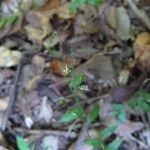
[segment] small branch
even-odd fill
[[[146,14],[144,11],[139,10],[135,4],[134,4],[133,0],[127,0],[129,6],[136,16],[136,17],[140,19],[145,26],[146,26],[149,31],[150,29],[150,19]]]
[[[23,58],[22,58],[19,63],[18,65],[16,74],[15,79],[14,85],[11,89],[10,99],[9,102],[8,107],[6,112],[1,126],[1,130],[4,131],[6,130],[8,123],[9,118],[12,111],[12,110],[14,103],[14,102],[16,98],[17,93],[18,83],[20,76],[21,71],[23,63]]]
[[[45,134],[49,134],[57,136],[65,136],[67,138],[76,138],[77,136],[76,132],[71,131],[68,135],[68,132],[67,131],[55,130],[56,131],[52,130],[36,130],[26,129],[18,128],[14,128],[14,131],[24,134],[40,134],[44,135]]]

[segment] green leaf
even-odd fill
[[[40,7],[39,3],[35,0],[34,0],[32,4],[32,9],[35,9],[40,8]]]
[[[125,110],[126,106],[123,104],[114,104],[112,105],[113,111],[114,109],[113,116],[114,114],[119,122],[124,122],[126,119],[126,114]]]
[[[118,149],[122,143],[123,141],[119,139],[115,140],[110,143],[106,146],[105,150],[118,150]]]
[[[22,137],[18,136],[16,137],[17,143],[17,147],[18,145],[19,150],[30,150],[27,143],[26,142]]]
[[[110,135],[114,133],[117,127],[118,126],[113,126],[108,128],[107,128],[103,130],[99,133],[99,136],[102,141],[106,140]]]
[[[121,122],[123,123],[126,119],[126,113],[123,109],[123,111],[119,111],[117,115],[117,119]]]
[[[131,98],[128,102],[128,106],[134,109],[139,110],[146,112],[150,112],[150,94],[146,92],[140,91],[137,95]]]
[[[35,144],[32,144],[31,148],[29,149],[31,150],[35,150]]]
[[[86,0],[73,0],[70,5],[69,8],[69,9],[71,12],[75,12],[77,9],[78,8],[82,5],[86,3]]]
[[[115,110],[120,111],[125,110],[125,105],[123,104],[112,104],[112,108]]]
[[[0,28],[1,30],[4,26],[6,22],[7,21],[3,18],[0,18]]]
[[[16,22],[17,18],[17,16],[13,15],[9,16],[6,18],[6,25],[10,26],[11,25],[12,25]]]
[[[87,0],[87,3],[93,5],[98,6],[99,5],[104,1],[102,0]]]
[[[61,123],[68,123],[73,121],[77,119],[82,117],[83,115],[83,108],[81,107],[76,107],[78,108],[74,108],[74,109],[69,111],[65,113],[59,121]]]
[[[76,77],[72,77],[74,78],[70,80],[69,85],[70,89],[75,89],[79,88],[79,87],[83,82],[84,80],[85,82],[85,75],[83,74],[79,74],[79,75],[74,76]]]
[[[87,122],[90,123],[94,122],[98,116],[99,114],[99,105],[97,104],[95,104],[92,109],[92,111],[88,114],[87,118]]]
[[[86,144],[93,146],[94,149],[102,147],[101,148],[105,147],[104,146],[102,142],[101,142],[99,138],[95,138],[93,139],[88,140],[87,139]]]

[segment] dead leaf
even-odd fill
[[[65,61],[57,60],[53,60],[51,63],[51,68],[53,73],[57,75],[65,77],[66,76],[70,73],[72,67],[73,68],[76,64],[77,66],[77,62],[78,63],[76,59],[71,58],[67,58]]]
[[[38,55],[34,55],[36,56],[33,56],[32,60],[32,64],[36,67],[37,73],[40,74],[43,72],[46,65],[46,61],[44,57]]]
[[[39,81],[40,81],[42,77],[40,76],[42,75],[38,75],[32,79],[27,83],[26,82],[25,90],[28,92],[30,92],[36,89],[38,82]]]
[[[125,85],[127,82],[129,78],[130,73],[129,70],[125,69],[120,72],[118,81],[120,85]]]
[[[128,120],[127,120],[117,128],[116,133],[118,135],[125,138],[128,138],[128,135],[130,135],[135,132],[141,130],[144,126],[142,122],[132,122]]]
[[[149,60],[150,56],[150,33],[147,32],[143,32],[139,34],[136,39],[134,43],[135,61],[136,64],[139,65],[140,69],[141,67],[143,71],[150,71],[150,58]]]
[[[57,8],[56,13],[59,17],[59,18],[64,19],[70,19],[75,17],[75,14],[70,12],[72,11],[69,10],[69,4],[65,4],[61,6],[62,7]]]
[[[15,76],[15,74],[16,72],[12,70],[8,69],[3,69],[5,70],[0,70],[0,84],[1,84],[7,79],[11,77]]]
[[[37,118],[38,122],[40,122],[40,124],[45,125],[45,124],[49,124],[50,123],[53,116],[53,110],[49,102],[48,101],[47,97],[43,97],[41,106],[40,106],[38,111]]]
[[[8,102],[8,97],[4,97],[6,98],[1,98],[0,101],[0,111],[6,111],[6,110],[8,106],[8,104],[9,100]]]
[[[111,59],[109,56],[105,56],[100,53],[97,54],[90,59],[85,63],[81,65],[74,70],[74,74],[89,72],[93,74],[94,75],[99,79],[101,79],[105,81],[108,80],[114,82],[115,78],[115,74]]]
[[[25,27],[25,29],[27,33],[28,39],[29,39],[35,43],[36,43],[40,45],[41,45],[43,40],[48,34],[48,32],[43,30],[37,29],[33,27],[28,25],[28,26]]]
[[[138,79],[132,82],[131,83],[130,85],[121,87],[116,89],[114,89],[113,93],[113,97],[114,101],[118,101],[122,102],[130,99],[135,93],[136,92],[138,91],[142,84],[145,78],[145,74],[142,74]]]
[[[17,51],[12,51],[8,49],[5,47],[1,46],[0,49],[0,54],[1,52],[0,59],[0,67],[9,67],[17,65],[22,57],[22,56],[21,52]]]
[[[59,141],[58,137],[52,135],[48,135],[44,137],[42,143],[42,147],[47,149],[50,150],[58,150],[58,147]]]
[[[127,40],[131,38],[131,24],[129,16],[127,13],[126,9],[123,7],[118,7],[116,10],[116,22],[117,26],[116,31],[118,37],[122,40]]]
[[[116,19],[116,9],[118,9],[114,6],[109,6],[105,9],[104,14],[105,15],[107,24],[113,29],[116,29],[117,27],[117,23],[115,17]]]
[[[42,13],[50,11],[50,10],[58,8],[60,5],[60,0],[47,0],[45,4],[41,7],[35,10]]]

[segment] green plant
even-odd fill
[[[35,145],[33,144],[30,149],[27,143],[24,138],[20,137],[22,136],[17,136],[16,139],[17,145],[19,150],[35,150]],[[46,150],[49,148],[42,148],[42,150]]]
[[[122,143],[122,140],[118,139],[114,139],[113,141],[108,144],[104,144],[106,139],[110,137],[115,131],[117,127],[118,126],[113,126],[111,127],[103,129],[105,130],[100,131],[97,138],[91,139],[87,141],[86,140],[86,144],[92,145],[94,149],[96,149],[100,147],[104,150],[117,150]]]
[[[141,90],[141,91],[138,92],[135,96],[131,98],[128,102],[129,107],[133,108],[131,109],[140,110],[146,112],[150,112],[150,93],[146,92],[145,92]]]
[[[82,74],[81,74],[74,76],[69,82],[69,87],[71,91],[71,92],[75,94],[75,98],[77,105],[78,106],[73,109],[66,112],[59,121],[61,123],[68,123],[73,121],[79,118],[82,119],[84,118],[84,111],[82,105],[80,105],[80,101],[78,95],[78,91],[80,87],[85,80],[85,76]]]
[[[17,136],[16,139],[18,148],[20,149],[18,150],[30,150],[30,149],[27,143],[24,138],[20,137],[22,136]]]
[[[69,8],[71,12],[75,12],[77,9],[78,8],[82,5],[87,4],[96,6],[100,5],[103,1],[104,0],[73,0],[71,3]]]
[[[5,26],[9,26],[14,24],[16,22],[17,18],[17,16],[16,15],[12,15],[10,16],[9,16],[5,18],[0,18],[0,29],[1,29]]]

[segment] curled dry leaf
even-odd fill
[[[150,71],[150,33],[146,32],[143,32],[139,34],[136,39],[134,43],[135,59],[136,64],[140,66],[137,67],[139,67],[144,71]]]
[[[0,58],[0,67],[9,67],[17,65],[22,57],[22,56],[21,52],[17,51],[11,51],[11,50],[6,48],[6,47],[1,46],[0,49],[0,55],[1,53]]]
[[[71,70],[70,69],[79,63],[78,62],[76,59],[70,58],[72,59],[68,58],[64,61],[58,60],[53,60],[51,63],[51,68],[53,73],[60,76],[64,76],[63,77],[68,75],[69,74]]]

